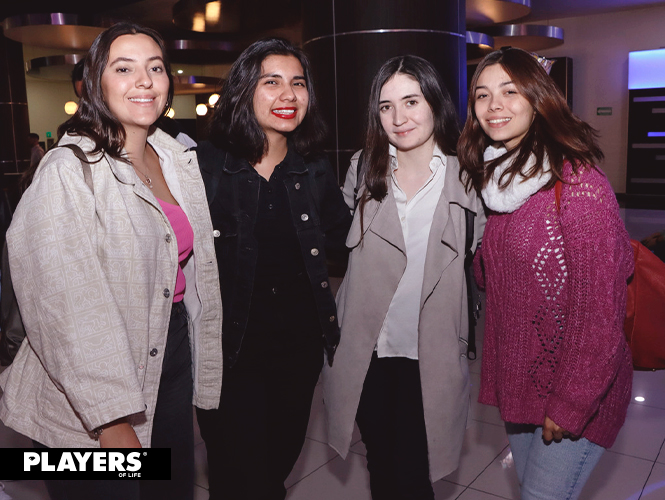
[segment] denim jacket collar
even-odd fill
[[[294,145],[289,140],[287,153],[283,160],[279,163],[286,167],[286,174],[307,174],[307,168],[304,160],[296,151]],[[246,159],[242,158],[238,158],[227,152],[226,162],[225,160],[222,168],[225,173],[232,174],[236,174],[244,170],[247,171],[254,171],[254,169]]]

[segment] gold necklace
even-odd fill
[[[136,171],[142,174],[145,178],[144,184],[148,186],[152,191],[153,188],[153,184],[151,178],[145,173],[141,170],[135,165],[133,165]]]

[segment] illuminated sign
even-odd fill
[[[650,50],[629,52],[629,79],[628,88],[631,90],[638,89],[665,88],[665,49],[657,49],[655,50]]]

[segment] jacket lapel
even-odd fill
[[[445,270],[450,264],[454,260],[458,257],[459,253],[456,242],[456,231],[455,226],[450,215],[450,203],[445,194],[445,188],[441,195],[435,211],[433,220],[429,235],[425,265],[425,269],[421,299],[421,308],[439,282]]]
[[[363,213],[363,232],[371,231],[389,243],[397,248],[406,255],[405,244],[393,192],[389,184],[388,192],[384,200],[378,202],[374,200],[370,200],[365,206]],[[346,246],[352,249],[359,245],[362,239],[361,226],[359,221],[360,215],[360,209],[358,208],[354,216],[354,220],[350,229],[346,242]],[[358,198],[364,194],[364,186],[358,194]]]
[[[464,217],[459,221],[453,219],[450,208],[452,204],[458,205],[463,209],[472,209],[471,201],[459,179],[459,164],[456,157],[447,156],[444,186],[439,200],[436,207],[429,235],[421,300],[421,307],[432,293],[442,277],[444,270],[457,258],[464,258],[464,240],[460,235],[465,229],[460,225],[465,221]]]
[[[388,187],[388,192],[385,199],[381,202],[374,218],[370,221],[368,229],[387,242],[394,246],[406,256],[406,248],[403,233],[391,184],[389,182]]]

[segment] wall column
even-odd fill
[[[28,167],[30,162],[30,151],[28,143],[29,123],[24,65],[22,47],[20,43],[8,39],[0,32],[0,180],[0,194],[5,198],[5,190],[9,195],[13,207],[18,200],[18,194],[15,188],[20,173]]]
[[[351,157],[361,146],[370,87],[373,76],[385,61],[394,56],[412,54],[428,59],[441,74],[459,113],[466,114],[467,85],[466,80],[466,0],[308,0],[303,3],[303,48],[312,59],[317,96],[330,131],[326,149],[342,183]]]

